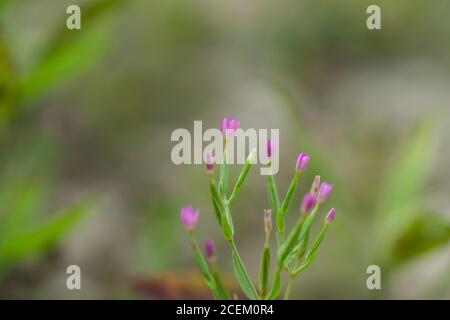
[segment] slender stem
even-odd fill
[[[225,288],[221,279],[219,271],[218,271],[215,259],[211,260],[210,261],[210,265],[211,273],[215,281],[217,286],[217,290],[219,291],[223,298],[228,299],[229,299],[230,296],[228,292]]]
[[[288,300],[289,298],[289,296],[291,292],[293,279],[294,277],[291,275],[290,275],[288,280],[286,289],[285,291],[284,300]]]
[[[221,166],[220,173],[219,182],[219,186],[218,190],[224,202],[227,200],[228,182],[228,171],[227,150],[228,140],[229,139],[225,138],[225,141],[223,153],[223,162]]]

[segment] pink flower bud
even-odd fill
[[[213,167],[214,159],[211,154],[211,152],[207,152],[206,159],[205,164],[206,162],[206,169],[208,173],[212,173],[213,171]]]
[[[204,244],[205,254],[208,259],[214,259],[216,256],[216,252],[215,248],[214,243],[213,241],[208,239],[209,240],[206,240]]]
[[[180,211],[180,218],[182,223],[186,229],[191,230],[194,228],[199,216],[199,210],[195,209],[191,206],[185,206],[187,207],[182,207]]]
[[[331,183],[327,182],[324,182],[320,185],[317,197],[319,202],[323,202],[327,200],[333,188]]]
[[[221,131],[224,136],[230,136],[234,134],[236,130],[237,129],[238,129],[240,124],[239,120],[238,120],[231,118],[223,118],[223,119],[220,126]]]
[[[331,223],[335,218],[336,213],[336,209],[335,208],[331,208],[333,209],[330,209],[326,216],[326,221],[327,223]]]
[[[303,172],[306,168],[308,164],[309,160],[309,155],[306,153],[302,152],[300,153],[299,153],[296,164],[296,170],[300,172]]]
[[[270,139],[268,140],[267,141],[267,149],[266,151],[268,159],[269,157],[270,159],[272,155],[273,147],[272,140]]]
[[[316,175],[314,179],[311,187],[311,191],[310,191],[315,197],[317,194],[320,186],[320,182],[321,178],[319,175]]]
[[[311,212],[311,211],[314,207],[316,204],[316,199],[311,193],[307,193],[304,197],[300,208],[301,212],[306,214]]]

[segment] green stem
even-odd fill
[[[225,288],[221,279],[220,274],[218,271],[215,261],[210,261],[210,265],[211,273],[216,283],[217,289],[220,294],[222,298],[227,300],[230,299],[230,296],[228,292]]]
[[[193,249],[194,257],[201,272],[203,277],[203,279],[208,288],[212,291],[214,298],[221,299],[225,298],[220,291],[217,286],[217,284],[205,259],[199,247],[195,236],[193,230],[188,230],[188,233],[191,240],[191,244]]]
[[[284,300],[288,300],[289,298],[289,296],[291,292],[293,279],[294,277],[291,275],[290,275],[288,280],[286,289],[285,291]]]
[[[228,173],[227,152],[228,139],[226,137],[225,141],[225,145],[223,153],[223,163],[220,168],[219,181],[219,185],[218,190],[223,201],[226,201],[227,197],[228,189],[228,178],[229,180]]]

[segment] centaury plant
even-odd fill
[[[231,205],[236,198],[255,160],[256,150],[251,151],[233,188],[229,190],[229,180],[227,154],[227,146],[234,135],[239,125],[239,120],[224,118],[221,124],[221,129],[224,139],[223,162],[220,166],[219,179],[217,183],[214,174],[214,159],[209,152],[206,158],[206,170],[209,178],[210,194],[212,204],[217,221],[222,230],[225,241],[229,244],[232,262],[237,281],[246,297],[250,299],[278,299],[282,293],[282,272],[287,272],[288,278],[284,292],[284,299],[288,299],[294,278],[311,265],[325,236],[330,224],[335,219],[336,209],[332,207],[326,215],[321,229],[313,242],[309,243],[312,224],[318,214],[319,210],[328,198],[332,190],[332,185],[327,182],[321,183],[318,174],[313,180],[310,192],[304,195],[296,222],[289,232],[286,231],[285,218],[302,174],[306,170],[309,160],[309,155],[303,152],[299,153],[296,163],[293,178],[284,199],[280,201],[274,176],[268,174],[267,185],[267,194],[271,208],[264,211],[265,240],[261,255],[258,286],[257,287],[248,272],[238,251],[234,237],[234,227],[231,210]],[[195,259],[202,274],[205,283],[212,293],[215,299],[229,299],[237,296],[227,291],[222,281],[216,265],[216,251],[212,240],[207,240],[204,247],[205,255],[198,244],[195,234],[195,228],[200,214],[198,209],[194,209],[191,205],[181,208],[180,216],[181,221],[188,233],[192,244]],[[270,241],[274,228],[276,239],[276,257],[272,263]],[[271,159],[274,146],[271,140],[267,140],[266,155]],[[269,286],[269,279],[272,272],[272,278]],[[272,225],[275,220],[275,229]]]

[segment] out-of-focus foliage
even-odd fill
[[[122,0],[103,0],[92,2],[83,8],[82,23],[87,32],[75,32],[64,28],[60,28],[51,39],[46,49],[43,53],[36,66],[25,76],[20,89],[21,97],[25,103],[30,99],[37,97],[44,91],[50,89],[56,85],[61,86],[66,78],[71,77],[81,72],[95,62],[106,49],[111,39],[111,24],[106,21],[105,15],[112,9],[123,2]],[[60,25],[65,25],[65,18],[61,21]]]
[[[0,275],[4,276],[19,263],[26,258],[39,256],[55,246],[62,236],[72,229],[90,210],[91,204],[87,201],[80,202],[69,206],[59,212],[49,215],[46,211],[53,206],[47,205],[51,199],[49,191],[51,178],[48,172],[47,162],[52,160],[47,144],[34,140],[34,145],[28,149],[15,148],[15,155],[9,155],[9,161],[2,161],[3,169],[0,173]]]
[[[427,207],[428,195],[424,192],[425,186],[436,159],[438,148],[438,139],[435,126],[427,120],[418,126],[413,134],[404,144],[388,170],[381,187],[378,209],[377,251],[381,258],[386,259],[385,263],[392,264],[402,263],[440,245],[446,245],[450,237],[450,221],[444,217],[430,211],[430,206]]]
[[[4,33],[5,25],[0,25],[0,130],[1,136],[0,141],[0,162],[2,166],[0,172],[0,272],[2,276],[27,257],[42,255],[57,244],[59,240],[79,222],[91,210],[92,204],[87,201],[71,204],[54,215],[43,215],[50,197],[49,167],[47,161],[56,160],[47,158],[37,159],[56,146],[54,142],[42,150],[34,145],[36,141],[31,135],[23,134],[22,130],[33,131],[33,127],[26,119],[29,114],[25,109],[44,93],[58,86],[96,61],[104,51],[110,38],[110,23],[105,22],[105,16],[122,1],[118,0],[99,0],[88,5],[83,12],[83,25],[90,30],[86,32],[70,32],[66,27],[56,30],[38,59],[31,69],[19,73]],[[15,138],[28,145],[27,152],[19,151],[14,145]],[[2,0],[0,4],[0,10],[8,5],[8,1]],[[65,25],[65,17],[62,15],[61,25]]]

